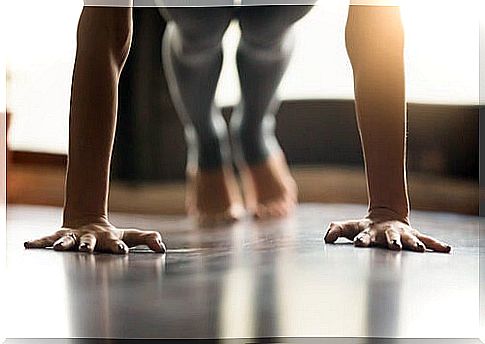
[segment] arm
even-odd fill
[[[69,155],[66,183],[66,189],[63,226],[77,226],[92,222],[106,222],[110,163],[115,130],[118,94],[117,88],[122,68],[129,51],[131,36],[131,8],[107,8],[85,7],[81,15],[78,30],[78,40],[72,87],[70,122]]]
[[[25,243],[25,248],[40,248],[54,245],[54,249],[63,250],[77,249],[89,252],[96,250],[117,253],[127,253],[130,245],[146,244],[156,252],[164,252],[165,248],[158,232],[144,232],[136,230],[125,230],[117,229],[109,223],[107,205],[108,201],[110,165],[116,122],[118,96],[117,92],[120,75],[130,48],[132,32],[132,7],[117,8],[99,7],[85,7],[82,12],[78,28],[77,51],[72,84],[69,149],[63,225],[63,229],[50,236]]]
[[[402,248],[423,252],[427,248],[443,252],[450,252],[449,246],[419,232],[411,227],[409,221],[409,205],[406,175],[406,111],[404,65],[404,35],[399,6],[350,6],[346,30],[346,43],[354,74],[356,110],[366,171],[369,207],[368,215],[364,219],[331,224],[325,238],[326,242],[333,242],[340,236],[346,237],[354,241],[357,246],[366,246],[379,245],[398,250]]]
[[[355,89],[356,111],[365,163],[369,201],[369,212],[390,212],[403,221],[408,223],[409,204],[408,200],[405,165],[405,153],[406,113],[403,44],[404,38],[398,7],[351,6],[346,31],[347,50],[353,67]]]

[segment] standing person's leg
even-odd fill
[[[128,246],[146,244],[152,249],[158,252],[166,252],[158,232],[144,232],[136,230],[120,230],[111,225],[108,219],[108,196],[110,163],[115,130],[118,96],[117,92],[120,74],[127,57],[131,43],[132,29],[132,8],[85,7],[82,12],[78,27],[77,50],[72,85],[69,138],[69,149],[64,214],[63,228],[52,235],[25,243],[25,248],[41,248],[52,246],[57,250],[104,251],[123,254],[128,252]]]
[[[442,252],[449,252],[451,247],[423,234],[410,226],[409,219],[409,206],[406,173],[406,113],[404,59],[404,32],[400,16],[400,8],[396,6],[367,6],[373,3],[395,3],[395,0],[352,0],[363,6],[350,6],[346,30],[346,43],[354,74],[356,110],[365,162],[369,203],[368,215],[364,219],[332,223],[325,238],[325,242],[334,242],[339,236],[354,240],[355,245],[367,247],[377,245],[387,247],[394,250],[406,249],[424,252],[426,248]]]
[[[188,146],[187,177],[187,206],[189,213],[195,216],[201,225],[210,225],[222,222],[232,221],[238,218],[242,212],[242,203],[233,170],[227,128],[220,111],[214,104],[215,93],[222,65],[222,39],[233,15],[233,9],[229,7],[220,8],[166,8],[161,10],[168,22],[163,44],[163,60],[172,98],[183,122]]]
[[[240,16],[240,23],[242,34],[237,53],[237,63],[241,87],[242,99],[231,120],[231,129],[238,153],[238,161],[243,182],[245,196],[248,208],[256,217],[281,216],[288,214],[297,201],[297,188],[288,168],[285,157],[275,136],[275,115],[278,110],[280,102],[276,95],[276,91],[285,72],[292,54],[293,44],[292,25],[310,11],[313,6],[257,6],[242,8]]]

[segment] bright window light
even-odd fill
[[[7,15],[7,63],[11,77],[8,87],[7,103],[13,114],[13,120],[10,141],[12,149],[61,153],[67,152],[69,102],[77,23],[83,1],[47,0],[41,1],[31,0],[6,0]],[[402,11],[406,34],[407,95],[409,102],[449,104],[477,104],[479,96],[479,53],[478,6],[483,6],[484,0],[403,0]],[[294,56],[279,91],[282,99],[353,99],[352,73],[345,49],[344,33],[348,4],[345,0],[321,0],[311,12],[296,25],[297,43]],[[216,100],[219,105],[232,105],[238,103],[239,93],[234,57],[239,34],[237,25],[232,25],[224,38],[225,59]]]

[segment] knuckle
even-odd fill
[[[108,237],[107,236],[106,241],[110,243],[110,244],[117,245],[119,241],[119,239],[115,237],[110,237],[112,236]]]
[[[104,246],[111,246],[114,241],[115,243],[115,241],[109,238],[104,236],[105,237],[99,238],[98,236],[98,239],[97,239],[99,243],[100,243]]]
[[[147,236],[152,237],[158,236],[156,235],[159,234],[155,231],[149,231],[148,233],[147,231]]]
[[[386,231],[391,231],[393,230],[393,226],[391,224],[387,223],[383,223],[382,225],[382,229]]]
[[[88,240],[92,240],[96,239],[96,235],[93,233],[87,233],[83,235],[83,239],[84,238]]]
[[[348,226],[348,223],[343,222],[339,221],[334,221],[330,223],[330,227],[335,228],[342,228]]]
[[[161,239],[161,236],[159,232],[153,231],[154,232],[150,232],[149,235],[150,238],[153,239],[158,240],[156,239]]]
[[[116,240],[116,238],[114,234],[109,232],[94,232],[93,235],[95,235],[98,239],[99,240],[108,241],[112,240]]]

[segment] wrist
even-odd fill
[[[388,207],[374,207],[370,206],[368,211],[368,215],[365,217],[372,220],[374,219],[378,219],[381,221],[399,221],[404,223],[408,225],[410,224],[409,217],[409,211],[407,208],[403,209],[399,209],[399,210]]]
[[[110,225],[109,223],[107,215],[103,213],[94,213],[64,210],[63,219],[63,227],[70,228],[77,228],[90,224]]]

